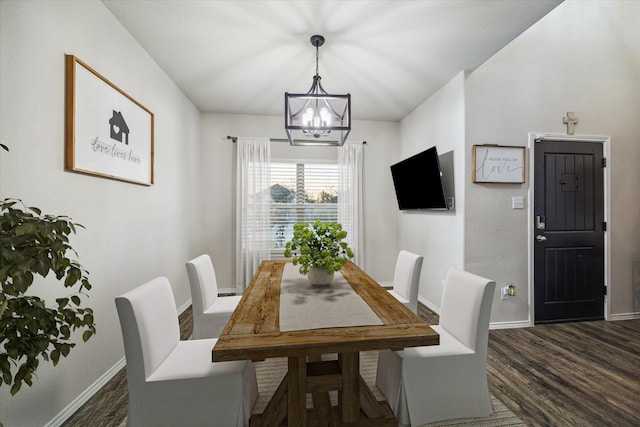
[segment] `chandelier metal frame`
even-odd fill
[[[311,44],[316,47],[316,72],[313,78],[313,82],[308,92],[304,93],[285,93],[285,129],[290,145],[303,145],[342,146],[345,142],[351,129],[351,94],[328,94],[321,84],[321,78],[319,74],[319,47],[323,45],[325,40],[322,35],[313,35],[310,39]],[[337,140],[323,139],[333,135],[338,136]],[[297,133],[300,138],[295,138]]]

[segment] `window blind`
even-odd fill
[[[271,181],[270,192],[271,190],[270,220],[272,252],[280,252],[284,249],[286,242],[290,240],[293,234],[293,224],[300,222],[312,222],[318,219],[324,222],[337,222],[338,175],[338,164],[293,162],[278,162],[272,161],[270,167]]]

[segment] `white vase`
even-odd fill
[[[318,286],[325,286],[330,285],[333,279],[334,273],[329,274],[326,269],[322,268],[312,268],[314,267],[308,269],[307,277],[311,285]]]

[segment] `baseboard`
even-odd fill
[[[92,397],[126,366],[126,358],[124,357],[117,362],[77,397],[55,417],[47,423],[44,427],[60,427]],[[177,309],[179,315],[191,306],[192,302],[190,298],[187,302]]]
[[[522,328],[535,326],[527,320],[522,321],[518,321],[498,322],[491,322],[489,328],[492,329],[501,329]]]
[[[126,366],[126,361],[124,357],[100,377],[67,406],[55,417],[46,424],[45,427],[56,427],[60,426],[76,412],[96,393],[103,387],[117,374]]]
[[[436,314],[440,315],[440,308],[426,299],[420,296],[418,296],[418,302],[422,304],[428,308],[430,310]]]
[[[225,295],[242,295],[243,291],[242,289],[238,288],[218,288],[218,295],[222,296]]]
[[[387,290],[389,290],[393,289],[393,283],[391,282],[378,282],[381,286]]]
[[[534,326],[528,321],[511,321],[509,322],[491,322],[489,328],[492,329],[497,329],[518,328]],[[424,298],[419,296],[418,299],[420,303],[436,314],[440,315],[440,308],[434,304]]]
[[[610,321],[629,320],[640,319],[640,312],[633,312],[631,313],[630,313],[611,314],[609,319]]]
[[[534,326],[533,323],[527,320],[521,321],[495,322],[490,322],[490,329],[502,329],[517,328],[530,327]],[[640,312],[627,313],[611,314],[608,320],[612,321],[629,320],[640,319]],[[432,303],[424,298],[419,296],[418,298],[419,302],[438,315],[440,313],[440,309]]]

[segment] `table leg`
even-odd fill
[[[287,418],[289,426],[306,426],[307,417],[306,398],[306,381],[307,371],[306,356],[288,357],[288,380],[287,403],[287,408],[288,414]]]
[[[339,353],[338,358],[341,367],[343,383],[342,388],[338,393],[338,396],[341,420],[344,423],[356,422],[360,417],[359,368],[359,352]]]

